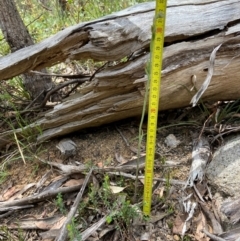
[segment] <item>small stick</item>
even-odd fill
[[[203,229],[202,232],[204,232],[207,236],[211,238],[211,240],[218,241],[226,241],[226,240],[213,234],[212,234],[205,229]]]
[[[203,203],[199,202],[199,203],[201,207],[201,208],[205,214],[210,220],[213,228],[213,232],[219,234],[221,234],[223,231],[221,224],[217,221],[213,213],[209,211]]]
[[[128,141],[123,134],[120,129],[116,126],[115,127],[117,131],[118,131],[121,136],[127,147],[130,147],[130,145]]]
[[[169,182],[171,183],[169,184],[176,185],[183,185],[183,187],[186,183],[185,181],[181,181],[172,179],[168,180],[164,178],[153,178],[154,181]],[[136,180],[137,177],[131,174],[126,173],[122,172],[106,172],[109,174],[114,175],[121,176],[135,180]],[[139,179],[144,179],[144,176],[138,176]]]
[[[12,207],[17,206],[31,204],[38,203],[46,199],[51,198],[57,196],[58,193],[62,193],[63,194],[73,192],[79,190],[82,185],[78,185],[74,186],[68,187],[63,187],[46,191],[44,191],[39,194],[35,194],[21,199],[13,200],[8,201],[0,202],[0,212],[2,212],[2,210],[6,211],[6,209],[2,209],[5,208],[9,208],[8,210],[12,210]]]
[[[107,215],[105,215],[105,216],[101,218],[98,222],[94,224],[90,227],[81,233],[81,237],[82,239],[80,240],[85,240],[95,231],[100,227],[106,222]],[[75,241],[77,241],[77,239],[72,240]]]
[[[31,70],[30,73],[31,73],[42,76],[46,76],[59,77],[71,79],[75,79],[87,77],[90,77],[90,75],[78,74],[71,75],[67,74],[61,74],[47,73],[36,71]]]

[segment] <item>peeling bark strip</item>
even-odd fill
[[[0,80],[6,79],[30,70],[34,70],[53,65],[60,61],[91,58],[95,60],[115,61],[131,55],[127,62],[120,62],[115,66],[109,66],[97,74],[90,83],[84,85],[75,99],[68,100],[58,105],[43,118],[30,126],[40,125],[44,133],[37,140],[42,141],[88,127],[96,126],[133,116],[141,115],[144,95],[146,78],[144,68],[149,56],[148,52],[151,34],[150,30],[154,13],[154,3],[144,3],[93,21],[72,26],[37,44],[18,51],[8,56],[0,58]],[[214,71],[211,82],[203,96],[203,99],[212,101],[234,99],[239,99],[239,84],[237,80],[240,76],[240,50],[239,46],[240,38],[240,0],[225,0],[220,1],[210,0],[185,0],[181,1],[169,0],[167,12],[163,68],[162,73],[160,106],[161,110],[188,106],[195,92],[191,91],[193,84],[191,80],[193,75],[197,76],[197,81],[194,85],[196,89],[200,88],[207,75],[207,71],[209,67],[209,58],[214,48],[222,44],[216,55]],[[10,133],[2,133],[0,139],[5,140]]]
[[[186,186],[193,187],[195,181],[203,182],[202,181],[205,174],[205,168],[210,157],[211,153],[210,145],[209,142],[206,137],[202,136],[199,138],[194,138],[193,143],[192,159],[192,163],[190,172],[189,177],[187,181]],[[197,134],[192,134],[195,135]]]

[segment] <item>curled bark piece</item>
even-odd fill
[[[210,147],[210,145],[207,139],[208,138],[201,136],[203,137],[198,138],[194,140],[192,155],[192,163],[188,180],[186,185],[191,187],[194,185],[194,181],[197,180],[201,182],[205,173],[204,170],[211,154]]]

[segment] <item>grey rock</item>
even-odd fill
[[[176,148],[180,143],[180,141],[174,136],[176,135],[170,134],[166,137],[165,141],[164,141],[167,146],[171,148]]]
[[[216,187],[218,191],[223,192],[232,196],[239,195],[240,189],[240,136],[236,136],[228,139],[223,146],[222,146],[214,153],[213,158],[211,162],[208,166],[206,170],[206,174],[210,184]]]
[[[75,142],[74,142],[70,139],[64,139],[60,141],[56,147],[60,150],[62,158],[65,160],[70,157],[76,155],[77,151],[77,146]]]

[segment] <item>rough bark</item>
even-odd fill
[[[34,44],[34,43],[18,12],[15,4],[13,0],[4,1],[6,0],[0,0],[0,26],[4,36],[9,45],[12,53],[18,50]],[[29,93],[33,99],[38,98],[35,102],[40,102],[43,100],[45,92],[42,90],[51,88],[51,78],[46,76],[45,77],[33,75],[25,72],[22,76],[24,85],[26,89]],[[46,72],[44,69],[41,71]]]
[[[24,71],[36,69],[52,65],[58,62],[67,60],[91,58],[96,60],[117,61],[108,65],[105,69],[95,75],[92,81],[82,86],[79,94],[74,98],[68,100],[54,107],[54,109],[45,114],[44,118],[31,125],[31,129],[38,124],[44,132],[37,139],[41,141],[76,131],[87,127],[96,126],[129,117],[141,114],[145,90],[146,77],[144,69],[149,56],[149,47],[152,21],[154,14],[154,3],[145,3],[97,20],[76,25],[66,29],[36,45],[32,46],[0,59],[0,79],[17,75]],[[215,47],[223,43],[216,57],[214,74],[211,83],[202,99],[211,101],[235,99],[239,98],[239,85],[237,80],[240,76],[240,50],[239,46],[240,38],[240,0],[224,0],[220,1],[208,0],[185,0],[181,1],[169,0],[168,3],[162,76],[160,103],[160,109],[163,110],[188,106],[195,92],[189,90],[193,88],[192,75],[198,76],[194,88],[199,89],[207,74],[210,54]],[[127,56],[129,57],[127,62],[118,61]],[[9,133],[5,133],[2,138],[6,137]]]

